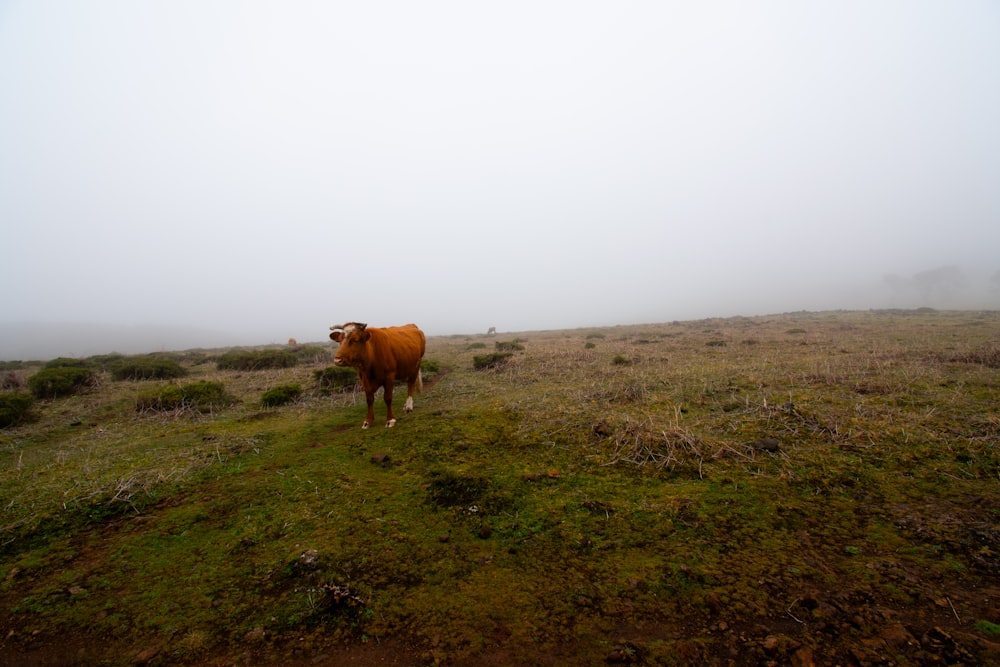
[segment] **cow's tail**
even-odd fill
[[[418,369],[418,373],[415,386],[416,393],[421,393],[423,388],[422,373],[420,369]]]

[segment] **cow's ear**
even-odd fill
[[[334,331],[329,334],[330,339],[338,343],[342,342],[343,336],[343,331]]]

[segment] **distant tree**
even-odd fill
[[[909,278],[893,274],[887,274],[883,276],[883,282],[893,291],[894,299],[899,298],[904,299],[918,297],[922,305],[927,305],[931,298],[948,299],[958,290],[965,289],[968,285],[968,279],[958,266],[948,265],[918,272]]]
[[[914,274],[913,282],[921,293],[925,302],[935,293],[946,298],[950,296],[954,290],[963,289],[968,285],[968,280],[962,271],[957,266],[951,265],[923,271]]]

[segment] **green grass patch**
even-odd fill
[[[999,624],[984,620],[978,620],[975,624],[976,629],[984,634],[996,637],[1000,637],[1000,624]]]

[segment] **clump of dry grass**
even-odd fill
[[[24,381],[20,375],[15,371],[11,370],[3,373],[2,377],[0,377],[0,389],[9,391],[22,389],[25,385]]]
[[[598,436],[606,434],[605,440],[608,445],[603,465],[612,466],[621,463],[627,463],[642,467],[647,466],[654,468],[670,470],[680,466],[692,466],[700,471],[710,446],[695,434],[677,425],[665,428],[657,425],[650,417],[640,422],[627,417],[620,425],[611,427],[605,422],[600,422],[591,429]]]
[[[639,403],[645,401],[650,396],[650,390],[646,383],[638,379],[612,378],[594,385],[583,393],[583,401],[599,401],[607,403]]]
[[[986,344],[976,349],[966,353],[952,357],[951,360],[956,362],[980,364],[989,368],[1000,368],[1000,348],[992,344]]]

